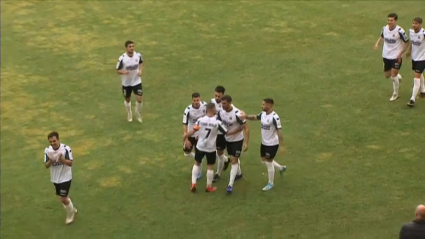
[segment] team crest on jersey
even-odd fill
[[[232,120],[232,117],[229,117],[229,120]]]

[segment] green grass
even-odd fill
[[[277,2],[196,1],[150,2],[71,1],[67,2],[25,2],[9,1],[2,4],[1,126],[2,200],[1,208],[2,220],[1,236],[5,239],[72,238],[304,238],[386,239],[396,238],[401,225],[412,218],[414,206],[424,202],[424,144],[425,100],[419,100],[415,109],[408,109],[406,105],[411,92],[410,60],[405,60],[401,73],[405,76],[401,90],[401,100],[392,103],[388,101],[392,91],[391,82],[383,77],[381,51],[371,50],[390,11],[396,11],[400,17],[399,23],[407,30],[413,17],[423,14],[417,2]],[[275,190],[266,193],[260,192],[267,180],[265,167],[259,161],[260,131],[258,122],[249,123],[251,130],[250,150],[241,157],[245,178],[235,184],[235,194],[229,197],[224,195],[228,172],[218,184],[219,189],[215,194],[198,193],[194,195],[189,192],[192,162],[183,157],[181,146],[181,117],[193,91],[199,91],[205,101],[213,97],[213,88],[219,84],[224,85],[238,107],[251,114],[259,112],[262,98],[273,97],[284,126],[287,154],[276,159],[289,167],[284,178],[276,177]],[[42,162],[47,132],[58,129],[63,142],[71,146],[74,153],[74,178],[70,195],[80,212],[76,221],[72,226],[64,226],[65,214],[57,199]],[[123,43],[128,39],[134,40],[145,61],[143,80],[145,103],[143,124],[126,122],[126,115],[120,90],[120,81],[114,70],[117,59],[124,50]]]

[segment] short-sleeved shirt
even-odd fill
[[[127,53],[125,53],[119,57],[116,67],[116,70],[120,70],[124,69],[130,72],[129,73],[128,75],[121,75],[122,82],[122,86],[135,86],[142,83],[141,76],[138,76],[139,67],[140,66],[138,65],[143,63],[143,59],[141,54],[136,52],[133,52],[133,54],[130,58]]]
[[[216,152],[216,140],[218,132],[227,133],[227,129],[222,122],[218,120],[216,116],[211,117],[205,116],[197,120],[196,125],[194,128],[199,134],[198,137],[198,141],[196,147],[199,150],[205,152]]]
[[[246,123],[246,119],[242,120],[241,117],[241,111],[235,107],[232,107],[232,111],[228,112],[224,110],[220,110],[217,116],[218,119],[225,125],[228,130],[228,131],[232,132]],[[241,132],[231,135],[225,135],[225,138],[227,142],[235,142],[240,141],[244,139],[244,135],[242,130]]]
[[[200,102],[200,107],[198,108],[193,107],[193,104],[190,105],[186,107],[186,108],[183,115],[183,124],[188,126],[188,131],[192,130],[194,127],[198,119],[206,115],[206,102]],[[196,137],[198,133],[197,132],[191,137]]]
[[[59,148],[56,150],[53,149],[52,146],[45,148],[44,157],[44,161],[46,164],[49,160],[49,158],[53,159],[53,162],[50,167],[51,182],[58,184],[61,183],[69,181],[72,179],[72,167],[61,163],[60,164],[59,159],[61,154],[63,155],[65,159],[72,160],[73,160],[73,158],[72,151],[70,147],[64,144],[60,144]]]
[[[396,59],[402,50],[403,48],[403,43],[407,42],[408,38],[403,28],[397,25],[393,30],[389,29],[388,25],[383,27],[381,32],[381,36],[384,40],[383,51],[382,56],[383,58],[393,60],[391,59]]]
[[[422,27],[417,33],[412,29],[409,30],[409,32],[411,43],[411,57],[413,61],[425,61],[425,31]]]
[[[268,114],[264,111],[257,115],[257,119],[262,121],[261,122],[261,123],[262,144],[266,146],[272,146],[279,145],[279,141],[278,130],[282,128],[280,119],[277,113],[273,111],[269,114]]]

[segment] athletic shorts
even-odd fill
[[[402,63],[402,59],[400,63],[399,64],[397,59],[389,59],[383,58],[384,66],[384,72],[390,71],[392,69],[399,69],[397,70],[401,69]]]
[[[277,153],[279,146],[280,145],[268,146],[261,144],[260,150],[261,158],[272,159],[274,159]]]
[[[140,96],[144,95],[143,94],[142,84],[140,82],[140,84],[133,86],[122,86],[123,97],[128,98],[131,96],[132,92],[136,95]]]
[[[222,135],[217,135],[216,142],[216,149],[218,150],[222,150],[226,149],[226,140],[224,134],[220,134]]]
[[[195,147],[197,143],[197,139],[194,137],[189,137],[188,139],[191,144],[191,147],[190,148],[186,148],[185,144],[183,142],[183,150],[184,152],[188,152],[188,153],[192,151],[193,147]]]
[[[67,197],[68,196],[71,185],[71,181],[72,181],[71,179],[70,181],[64,182],[57,184],[58,183],[53,183],[55,187],[56,195],[63,197]]]
[[[412,70],[416,72],[416,73],[420,73],[422,74],[425,70],[425,61],[413,61],[412,59]]]
[[[229,156],[233,156],[239,158],[241,154],[243,146],[244,139],[240,141],[232,142],[227,142],[226,144],[227,150],[227,152]]]
[[[195,161],[199,163],[202,163],[203,158],[206,157],[208,166],[209,165],[214,165],[216,161],[216,151],[210,152],[206,152],[202,151],[195,147]]]

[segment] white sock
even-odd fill
[[[241,165],[239,158],[238,160],[238,168],[237,175],[241,175],[242,174],[240,165]]]
[[[68,205],[64,205],[64,207],[66,211],[68,216],[72,213],[74,209],[73,204],[70,198],[67,199],[69,199],[69,203]]]
[[[214,175],[214,171],[209,169],[208,168],[206,176],[207,178],[207,186],[212,186],[213,177]]]
[[[194,165],[192,171],[192,184],[196,184],[197,180],[197,178],[199,171],[199,167],[196,165]]]
[[[135,111],[139,114],[143,113],[142,112],[142,103],[140,103],[136,101],[136,104]]]
[[[421,82],[420,78],[415,78],[414,81],[414,85],[413,87],[411,100],[415,101],[416,97],[418,94],[420,87],[420,80]]]
[[[425,93],[425,87],[424,76],[422,73],[420,77],[421,83],[421,87],[420,91],[423,93]]]
[[[131,107],[131,102],[128,102],[124,101],[124,104],[126,109],[128,113],[131,113],[132,112]]]
[[[274,167],[280,170],[282,169],[282,166],[280,164],[273,160],[273,163]]]
[[[391,77],[391,78],[393,81],[393,90],[394,90],[393,94],[397,94],[398,96],[399,88],[399,77],[397,76],[395,77]]]
[[[401,74],[398,74],[397,77],[399,80],[402,78]]]
[[[235,178],[237,174],[238,168],[238,164],[232,164],[231,167],[230,175],[229,186],[233,186],[235,179]]]
[[[268,168],[268,173],[269,183],[272,184],[274,183],[274,179],[275,169],[273,163],[274,162],[266,162],[267,170]]]
[[[195,155],[193,152],[189,152],[191,153],[184,153],[184,156],[190,158],[190,159],[194,159]]]
[[[217,175],[221,176],[221,175],[224,165],[225,160],[224,155],[219,156],[218,154],[217,157],[218,155],[217,159],[218,157],[217,168]]]
[[[202,160],[199,166],[200,170],[199,168],[199,173],[202,173],[203,165],[203,163]]]

